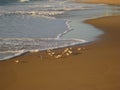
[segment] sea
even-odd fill
[[[84,45],[82,44],[93,42],[93,41],[98,40],[100,35],[104,34],[105,33],[101,30],[91,25],[87,24],[84,23],[85,20],[106,16],[111,16],[120,15],[120,7],[118,6],[114,6],[102,4],[94,4],[76,3],[71,0],[0,0],[0,60],[5,60],[16,57],[28,52],[37,52],[42,50],[58,48],[75,45]]]

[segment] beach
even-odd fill
[[[118,16],[109,16],[92,19],[84,21],[84,23],[92,25],[92,26],[101,30],[104,31],[104,34],[98,37],[99,39],[95,41],[88,43],[78,45],[55,49],[49,49],[41,51],[27,52],[19,56],[6,60],[0,61],[0,90],[119,90],[120,88],[120,55],[119,57],[120,49],[120,39],[120,15],[116,15]],[[103,3],[106,3],[111,4],[111,1],[110,3],[106,2]],[[102,3],[104,2],[99,2]],[[117,5],[119,4],[118,2]]]
[[[116,5],[120,5],[120,1],[118,0],[74,0],[77,2],[86,3],[90,3],[95,4],[93,3],[100,4],[104,4],[102,3],[107,4]]]
[[[34,90],[85,90],[119,90],[120,88],[120,71],[119,73],[120,67],[120,59],[119,55],[120,51],[120,44],[119,40],[120,36],[119,35],[120,33],[119,28],[120,30],[119,22],[120,16],[108,16],[110,17],[105,17],[97,19],[94,19],[86,21],[85,22],[93,25],[97,28],[99,28],[105,32],[105,34],[99,38],[103,38],[102,39],[98,41],[91,44],[80,46],[76,46],[72,47],[72,51],[75,52],[69,56],[65,56],[61,58],[56,59],[47,55],[47,51],[40,52],[34,53],[29,53],[24,55],[20,57],[18,57],[5,61],[1,61],[0,64],[0,90]],[[66,48],[61,48],[63,49],[59,49],[55,50],[56,54],[61,52]],[[81,51],[77,51],[79,47],[79,50],[81,47]]]

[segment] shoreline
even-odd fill
[[[119,73],[120,67],[120,59],[119,55],[120,51],[120,41],[119,43],[120,35],[120,30],[119,32],[120,26],[120,20],[119,22],[120,16],[107,16],[109,17],[104,17],[96,19],[91,19],[84,22],[93,25],[97,28],[102,29],[105,33],[105,34],[101,36],[102,40],[83,46],[77,46],[61,48],[53,50],[43,51],[44,52],[29,53],[22,56],[18,57],[5,61],[0,62],[0,90],[69,90],[84,90],[82,89],[89,90],[116,90],[120,89],[120,84],[119,86],[120,80],[120,71]],[[62,57],[58,58],[54,58],[54,56],[60,55],[64,55]],[[69,55],[67,55],[67,54],[70,49],[73,52]],[[49,53],[56,53],[52,56],[50,56]],[[68,48],[69,50],[65,50]]]
[[[105,4],[114,5],[117,6],[115,5],[120,6],[120,1],[118,0],[110,0],[112,1],[108,0],[73,0],[78,3],[82,3],[95,4]]]

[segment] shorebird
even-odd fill
[[[51,49],[48,49],[47,52],[51,52]]]
[[[15,60],[15,63],[19,63],[19,60]]]
[[[56,52],[51,52],[52,55],[56,54],[54,53]]]
[[[72,51],[71,50],[67,51],[70,53],[68,54],[72,54]]]
[[[76,49],[80,51],[82,49],[80,48]]]
[[[55,58],[61,58],[62,56],[63,55],[59,55],[55,56]]]
[[[67,53],[65,54],[68,56],[71,54]]]
[[[72,50],[72,47],[68,48],[71,50]]]
[[[63,52],[63,54],[67,52],[68,52],[69,48],[66,48]]]
[[[53,54],[49,53],[48,54],[48,55],[53,56]]]

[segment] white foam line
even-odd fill
[[[1,60],[6,60],[17,57],[30,52],[30,53],[34,52],[38,52],[44,50],[51,49],[64,48],[62,47],[73,46],[79,44],[83,44],[87,42],[86,40],[80,39],[56,39],[59,40],[72,40],[76,42],[72,42],[68,44],[64,44],[61,46],[56,46],[46,47],[43,49],[44,48],[40,49],[28,50],[24,50],[12,51],[8,51],[0,52],[0,53],[4,53],[2,54],[7,53],[16,53],[16,54],[9,56],[5,57],[2,59],[0,59]]]
[[[63,14],[65,12],[63,11],[56,11],[52,10],[54,11],[23,11],[9,12],[0,12],[3,14],[15,14],[28,15],[45,15],[52,16],[60,14]]]
[[[14,55],[5,57],[2,59],[0,59],[0,61],[5,60],[11,59],[22,55],[30,52],[28,51],[24,51],[26,52],[21,52],[17,53]]]
[[[36,49],[34,50],[28,50],[32,53],[33,52],[39,52],[40,50],[41,49]]]
[[[89,42],[88,41],[81,39],[73,39],[71,40],[79,41],[83,43]]]
[[[65,12],[63,11],[17,11],[13,12],[0,12],[1,13],[2,13],[0,16],[3,15],[15,14],[18,15],[18,14],[21,15],[25,15],[36,16],[40,16],[47,19],[57,19],[53,16],[57,15],[62,14]]]
[[[10,51],[4,51],[0,52],[1,54],[8,53],[20,53],[29,52],[26,50],[20,50],[12,51],[8,50]]]
[[[69,30],[65,30],[63,33],[57,34],[59,35],[55,38],[58,39],[62,37],[62,36],[66,34],[70,31],[73,30],[69,23],[71,21],[67,20],[66,19],[66,23],[65,23],[68,29]]]

